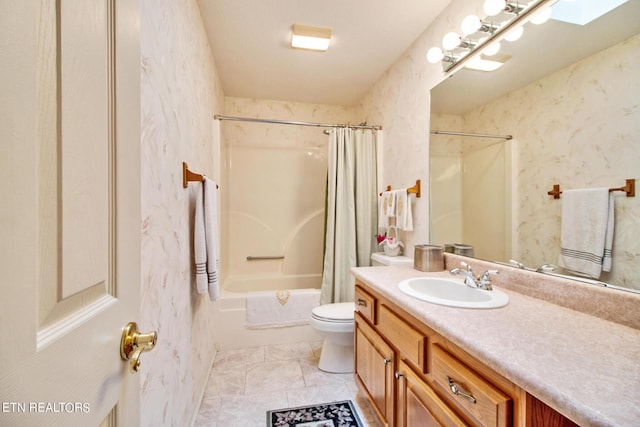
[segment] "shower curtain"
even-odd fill
[[[325,246],[321,293],[321,304],[354,301],[354,280],[350,272],[350,267],[370,265],[370,257],[375,248],[375,234],[377,230],[376,136],[373,130],[342,128],[335,128],[330,132],[329,143]]]

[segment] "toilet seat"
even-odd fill
[[[353,323],[354,321],[355,303],[351,302],[347,302],[345,303],[337,303],[321,305],[312,310],[312,318],[321,322],[338,323]]]

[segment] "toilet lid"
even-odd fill
[[[353,322],[354,320],[355,303],[351,302],[345,303],[337,303],[321,305],[312,310],[312,316],[317,319],[332,322]]]

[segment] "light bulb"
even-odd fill
[[[546,7],[534,13],[532,17],[530,18],[530,22],[537,25],[542,24],[548,21],[549,18],[551,17],[552,11],[550,7]]]
[[[498,14],[503,11],[507,4],[505,0],[485,0],[483,9],[486,14],[490,16],[494,16]]]
[[[505,34],[504,39],[511,42],[518,40],[522,35],[524,30],[522,26],[519,26],[509,31]]]
[[[492,56],[498,53],[501,47],[501,46],[499,42],[493,42],[485,48],[483,49],[482,53],[487,56]]]
[[[444,58],[444,54],[440,48],[438,47],[432,47],[427,53],[427,58],[430,63],[435,63],[439,62]]]
[[[467,15],[463,20],[461,24],[461,28],[463,35],[467,35],[471,34],[475,32],[480,28],[482,24],[480,19],[475,15]]]
[[[453,32],[450,32],[444,35],[442,42],[443,46],[446,50],[450,50],[454,49],[459,46],[461,40],[457,33]]]

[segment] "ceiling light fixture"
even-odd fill
[[[501,67],[501,66],[511,57],[507,56],[498,60],[496,59],[487,59],[482,55],[478,55],[470,60],[465,64],[465,68],[482,71],[488,72],[493,71]]]
[[[332,32],[331,28],[307,26],[305,25],[294,24],[292,27],[291,46],[293,48],[318,51],[326,51],[329,46]]]

